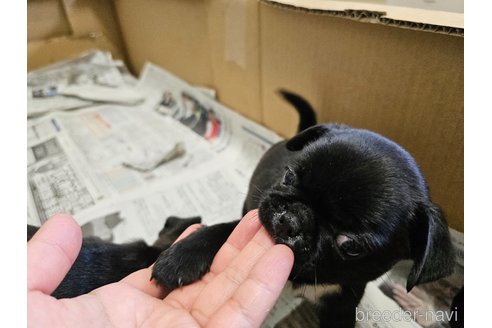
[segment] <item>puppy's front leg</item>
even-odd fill
[[[365,284],[353,284],[351,285],[342,285],[342,289],[340,293],[327,294],[322,296],[318,311],[319,311],[319,315],[320,327],[345,328],[352,328],[355,326],[356,318],[356,308],[360,301],[364,293],[365,288]]]
[[[169,290],[185,285],[190,284],[199,279],[208,272],[215,256],[221,247],[235,228],[239,221],[219,224],[202,228],[192,234],[186,238],[176,243],[160,254],[154,266],[151,278],[156,280],[158,284],[165,287]]]

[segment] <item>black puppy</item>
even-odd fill
[[[332,293],[322,296],[319,302],[320,325],[332,327],[353,327],[355,323],[355,309],[363,295],[366,283],[379,277],[401,259],[410,259],[415,262],[406,282],[408,291],[417,284],[435,280],[450,274],[454,266],[454,255],[447,224],[439,207],[431,201],[425,180],[413,158],[397,144],[373,132],[335,124],[326,124],[307,127],[315,122],[314,111],[306,101],[294,94],[282,90],[283,97],[298,109],[301,118],[300,133],[291,139],[277,143],[262,158],[253,174],[243,212],[258,208],[261,222],[277,243],[287,244],[295,253],[295,261],[290,280],[297,285],[333,285]],[[208,271],[215,255],[236,225],[236,221],[203,228],[163,252],[155,264],[152,276],[159,284],[172,288],[191,283],[198,279]]]
[[[133,272],[150,266],[157,258],[162,251],[168,248],[187,227],[193,224],[201,222],[201,218],[197,217],[187,218],[169,217],[166,221],[164,228],[159,233],[159,237],[153,245],[149,246],[143,241],[136,241],[122,244],[118,244],[105,241],[97,237],[87,237],[83,238],[81,249],[73,265],[63,280],[57,288],[51,295],[57,298],[70,298],[85,294],[97,288],[120,280]],[[39,228],[31,225],[27,225],[27,240],[29,241]]]

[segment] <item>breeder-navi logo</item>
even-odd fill
[[[356,306],[356,321],[364,321],[387,322],[411,321],[422,322],[422,321],[429,322],[442,322],[457,321],[457,307],[453,310],[449,311],[435,310],[437,311],[410,311],[401,309],[392,311],[390,310],[377,310],[361,311]]]

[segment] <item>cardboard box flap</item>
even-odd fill
[[[333,1],[327,0],[260,0],[266,4],[279,6],[321,14],[343,17],[364,22],[384,24],[399,27],[460,36],[464,36],[464,14],[455,12],[431,10],[390,5],[366,2]]]
[[[115,59],[124,59],[124,54],[120,52],[118,45],[113,41],[101,33],[98,34],[94,33],[90,35],[76,37],[72,36],[66,36],[44,40],[29,41],[27,45],[27,55],[28,59],[27,64],[27,70],[30,71],[69,58],[77,57],[83,52],[94,49],[110,51]]]

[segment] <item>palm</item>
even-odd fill
[[[57,300],[49,295],[56,286],[55,282],[59,277],[46,280],[46,270],[52,270],[52,263],[36,262],[31,253],[37,253],[28,247],[28,310],[30,326],[46,324],[50,326],[104,326],[127,327],[164,326],[168,327],[223,326],[240,326],[255,327],[259,326],[275,302],[289,274],[293,261],[292,251],[284,245],[274,245],[272,240],[259,222],[256,212],[250,212],[240,223],[220,250],[212,264],[210,272],[199,281],[192,284],[175,290],[167,295],[149,279],[151,275],[151,268],[144,269],[131,274],[120,282],[101,287],[88,294],[71,299]],[[189,234],[192,230],[187,230],[183,235]],[[40,240],[33,237],[34,244]],[[64,249],[59,244],[57,249]]]

